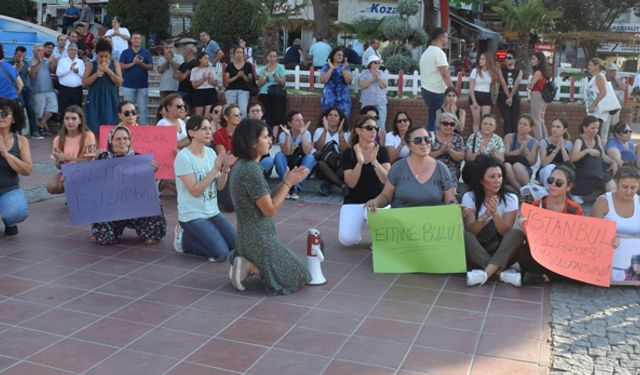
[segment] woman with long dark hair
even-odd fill
[[[225,99],[228,104],[233,103],[238,105],[242,113],[243,117],[247,117],[247,112],[250,95],[250,85],[254,78],[254,68],[252,64],[245,61],[245,53],[244,48],[237,46],[231,49],[232,57],[232,61],[228,64],[224,72],[223,81],[225,88]]]
[[[523,232],[513,228],[518,210],[518,197],[514,194],[506,191],[504,182],[505,168],[500,160],[491,156],[480,156],[476,161],[476,168],[474,180],[470,186],[472,190],[464,194],[462,201],[465,232],[465,244],[467,261],[475,267],[480,267],[467,272],[467,286],[483,285],[493,274],[498,275],[500,280],[518,287],[521,286],[521,274],[511,269],[506,269],[514,260],[515,255],[525,238]]]
[[[320,82],[325,84],[321,101],[322,110],[324,111],[333,107],[340,108],[348,120],[350,118],[351,110],[351,99],[349,86],[353,79],[350,67],[344,59],[344,54],[341,46],[333,49],[329,55],[328,62],[322,68],[320,78]]]
[[[349,133],[346,127],[344,115],[340,109],[336,108],[331,108],[323,113],[320,126],[317,127],[313,137],[314,145],[315,149],[321,151],[316,159],[315,172],[315,176],[319,179],[324,180],[320,187],[320,194],[327,197],[331,192],[331,187],[335,185],[341,188],[345,187],[343,180],[343,173],[341,161],[341,155],[349,146]]]
[[[473,69],[470,76],[469,97],[469,101],[473,119],[473,133],[477,132],[479,128],[481,117],[491,112],[492,104],[492,93],[494,84],[498,79],[498,74],[492,54],[485,52],[480,55],[477,68]]]
[[[541,52],[535,52],[531,57],[531,64],[534,72],[527,88],[531,91],[530,100],[530,110],[532,115],[536,121],[537,126],[534,129],[534,134],[536,139],[539,140],[548,136],[548,133],[546,128],[544,118],[548,102],[547,104],[543,99],[541,94],[544,87],[550,78],[547,63],[546,56]]]

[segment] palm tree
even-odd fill
[[[514,35],[517,42],[516,55],[519,66],[524,69],[528,61],[530,37],[532,31],[541,32],[548,30],[553,27],[553,21],[562,16],[562,12],[546,8],[543,4],[541,0],[502,0],[501,2],[493,6],[492,10],[501,16],[503,25],[510,32],[504,33]]]

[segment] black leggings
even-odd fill
[[[541,265],[535,260],[531,254],[529,246],[525,243],[518,249],[517,256],[517,261],[523,273],[531,272],[536,273],[542,275],[546,275],[550,281],[563,279],[564,277],[551,271],[547,269]]]

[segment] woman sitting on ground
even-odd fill
[[[301,112],[295,111],[291,111],[286,114],[287,125],[280,125],[279,143],[281,151],[276,154],[275,158],[275,166],[276,172],[280,180],[283,181],[287,168],[292,169],[299,166],[303,166],[311,171],[314,167],[315,163],[315,159],[312,153],[313,147],[311,140],[311,135],[308,130],[310,122],[305,123]],[[299,200],[304,183],[301,182],[291,187],[286,199]]]
[[[240,291],[245,291],[243,281],[249,275],[258,275],[269,295],[286,295],[294,292],[311,280],[307,269],[300,259],[279,240],[272,218],[281,208],[290,189],[306,178],[310,171],[302,165],[287,171],[282,181],[272,191],[262,174],[259,162],[262,156],[268,154],[272,141],[264,122],[252,119],[246,119],[241,122],[232,139],[233,151],[238,160],[231,177],[232,196],[238,208],[237,213],[238,230],[236,251],[232,252],[230,259],[232,264],[229,275],[233,286]]]
[[[199,115],[195,115],[189,119],[186,125],[190,144],[179,152],[174,163],[176,179],[179,223],[175,227],[174,249],[178,252],[205,256],[211,261],[225,261],[230,250],[235,248],[236,236],[233,227],[220,211],[217,204],[217,191],[222,189],[226,184],[230,170],[230,164],[236,159],[225,153],[216,154],[210,147],[205,147],[210,144],[213,132],[211,125],[207,119]]]
[[[425,128],[417,127],[408,130],[405,135],[405,142],[410,145],[410,156],[393,164],[390,168],[385,185],[381,193],[374,199],[368,201],[366,205],[369,210],[374,211],[378,208],[385,207],[390,204],[392,208],[428,206],[456,203],[455,194],[455,187],[447,166],[430,155],[433,140]]]
[[[320,194],[327,197],[331,192],[331,187],[334,185],[344,189],[345,185],[343,181],[343,171],[341,163],[341,155],[349,146],[349,133],[345,127],[345,117],[341,110],[337,108],[330,108],[322,114],[321,123],[315,131],[313,138],[315,150],[322,151],[326,148],[335,152],[320,153],[322,156],[331,155],[324,160],[316,158],[315,175],[318,179],[324,180],[320,187]]]
[[[583,210],[580,205],[569,198],[569,194],[575,180],[575,173],[572,168],[564,164],[560,164],[554,169],[545,182],[548,187],[548,196],[540,200],[536,200],[531,203],[534,206],[550,210],[551,211],[583,216]],[[536,261],[531,254],[530,247],[526,243],[518,249],[517,261],[521,268],[522,272],[522,285],[537,285],[554,280],[561,279],[561,276],[545,268]],[[521,219],[521,227],[523,232],[526,233],[526,219]]]
[[[636,168],[640,168],[640,158],[638,158],[640,147],[635,145],[631,139],[632,137],[632,130],[630,125],[621,121],[612,127],[613,137],[607,141],[605,148],[607,155],[614,161],[615,161],[619,168],[626,164],[635,166]]]
[[[63,126],[58,135],[54,138],[51,159],[55,161],[56,166],[60,171],[63,164],[93,160],[96,156],[96,142],[95,135],[88,129],[82,109],[76,105],[71,105],[64,110],[63,117]],[[64,193],[64,186],[62,173],[58,172],[47,184],[47,190],[49,194],[60,194]]]
[[[457,89],[454,87],[448,87],[445,91],[445,101],[441,108],[436,111],[436,118],[439,118],[440,115],[445,112],[452,113],[458,118],[458,124],[454,130],[456,133],[463,134],[466,121],[466,111],[456,105],[459,97]]]
[[[4,98],[0,98],[0,140],[3,146],[0,150],[0,215],[5,227],[5,235],[18,235],[18,224],[26,220],[28,214],[28,204],[23,191],[19,185],[19,175],[24,176],[30,175],[32,170],[32,161],[30,149],[27,138],[19,134],[26,123],[24,113],[18,102]]]
[[[591,194],[598,188],[604,187],[609,192],[615,190],[615,183],[611,176],[617,172],[618,166],[611,158],[604,153],[604,143],[598,133],[600,125],[599,118],[589,115],[584,118],[580,127],[580,131],[581,135],[576,139],[571,154],[571,160],[574,164],[576,169],[576,183],[573,189],[573,198],[577,203],[582,204],[583,200],[582,196]],[[605,164],[609,164],[607,169]]]
[[[254,119],[263,121],[264,113],[264,108],[261,102],[256,101],[249,103],[248,112],[248,117]],[[267,154],[262,156],[259,163],[263,171],[265,178],[268,179],[271,177],[275,161],[273,157],[272,158],[268,152]]]
[[[215,135],[215,132],[222,128],[221,121],[222,121],[223,113],[223,109],[224,109],[222,105],[215,105],[207,115],[206,117],[210,122],[212,126],[212,129]]]
[[[495,132],[497,126],[496,117],[490,113],[482,116],[480,127],[480,131],[475,133],[468,138],[466,146],[466,150],[465,161],[473,161],[480,154],[493,156],[502,161],[504,160],[504,153],[505,149],[503,141]]]
[[[160,215],[140,218],[120,220],[92,224],[92,234],[91,241],[100,245],[112,245],[118,242],[125,228],[130,228],[135,230],[139,238],[143,240],[145,244],[152,244],[162,239],[166,234],[166,220],[162,212]],[[131,135],[129,129],[123,126],[115,126],[109,133],[107,139],[107,151],[100,154],[96,159],[106,159],[131,156],[136,155],[131,146]],[[152,165],[156,168],[157,166],[153,160]]]
[[[461,164],[464,159],[465,153],[465,145],[463,137],[454,130],[459,126],[459,121],[455,114],[449,112],[445,112],[440,114],[436,123],[436,129],[434,141],[431,147],[431,156],[444,163],[448,168],[454,189],[455,194],[458,190],[458,183],[460,176]]]
[[[162,108],[163,117],[157,124],[157,126],[173,126],[176,131],[177,144],[178,150],[187,146],[190,142],[187,134],[185,121],[183,120],[186,115],[186,105],[180,95],[176,93],[168,94],[159,106]]]
[[[504,140],[505,150],[505,166],[507,183],[511,184],[518,192],[524,186],[529,183],[533,172],[532,166],[536,165],[539,145],[535,138],[530,135],[535,126],[535,122],[532,116],[528,114],[522,114],[519,119],[516,132],[505,135]]]
[[[570,163],[570,156],[573,144],[569,139],[568,130],[569,122],[564,118],[560,117],[553,120],[551,127],[551,136],[544,138],[540,141],[539,153],[540,159],[540,168],[538,174],[539,181],[548,189],[546,182],[551,173],[557,166]]]
[[[388,155],[385,148],[378,145],[375,141],[377,126],[375,118],[365,115],[361,115],[356,120],[350,138],[352,146],[342,154],[342,164],[344,169],[345,183],[349,189],[340,211],[339,228],[339,242],[345,246],[352,246],[357,244],[361,241],[363,228],[365,224],[365,203],[377,197],[382,191],[387,181],[387,176],[390,166]]]
[[[412,120],[408,113],[404,111],[398,111],[393,118],[392,131],[388,133],[385,138],[385,146],[389,155],[390,163],[395,163],[398,159],[406,158],[409,154],[409,147],[406,145],[404,140],[406,131],[412,127]]]
[[[640,187],[640,171],[632,166],[623,166],[616,174],[615,179],[616,189],[612,192],[608,192],[598,197],[591,210],[591,217],[602,218],[616,222],[616,236],[615,247],[618,246],[620,237],[640,237],[640,196],[637,195]]]
[[[499,276],[500,281],[519,287],[521,283],[521,274],[511,269],[506,269],[509,265],[513,264],[515,255],[525,239],[523,231],[513,228],[518,210],[518,199],[516,195],[506,191],[504,182],[505,168],[500,160],[491,156],[482,156],[477,160],[475,177],[470,186],[472,190],[464,194],[462,201],[465,232],[465,245],[467,261],[473,266],[481,268],[467,272],[467,286],[482,285],[495,274]]]
[[[225,106],[222,113],[221,124],[222,127],[213,134],[213,140],[212,145],[217,155],[226,155],[227,153],[231,154],[231,138],[242,118],[242,113],[238,105],[233,103]],[[221,210],[225,212],[234,212],[235,208],[231,198],[229,184],[225,184],[223,189],[219,189],[217,194],[218,198],[218,204]],[[234,162],[229,165],[233,166]]]

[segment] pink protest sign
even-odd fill
[[[176,128],[171,126],[135,126],[129,128],[132,138],[132,147],[135,152],[142,154],[152,154],[154,159],[158,164],[158,169],[155,174],[156,178],[161,179],[173,179],[175,176],[173,165],[177,148]],[[100,149],[107,150],[107,138],[109,131],[115,126],[109,125],[102,125],[100,128]]]

